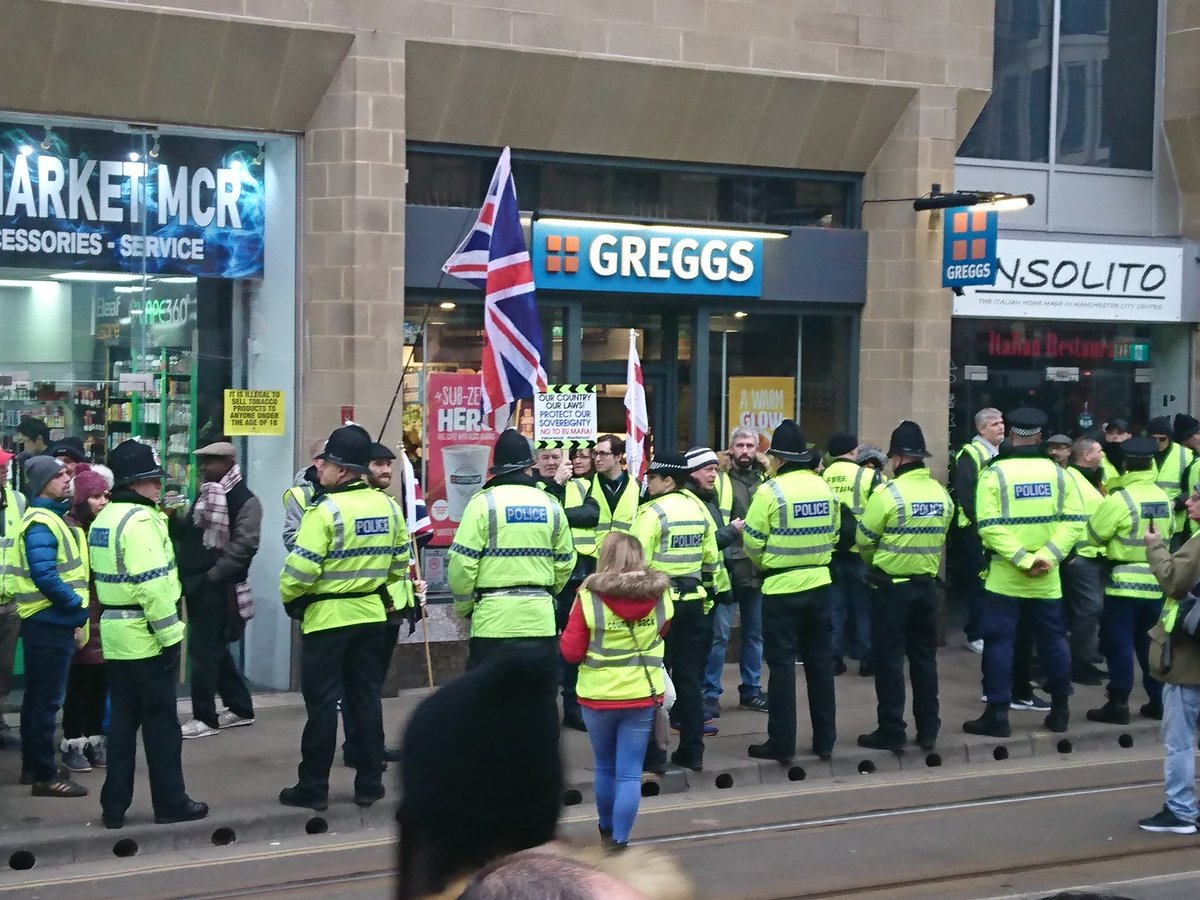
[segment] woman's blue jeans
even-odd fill
[[[649,740],[655,709],[651,707],[641,708],[596,710],[581,705],[581,710],[595,757],[594,786],[600,830],[611,831],[613,841],[621,843],[628,842],[640,802],[642,765]]]

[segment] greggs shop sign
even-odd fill
[[[761,297],[762,288],[763,241],[767,233],[612,223],[599,223],[562,219],[537,219],[532,226],[532,260],[537,288],[578,291],[696,295],[731,297]]]

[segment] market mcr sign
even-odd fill
[[[76,269],[161,274],[233,279],[262,277],[263,266],[265,199],[257,144],[165,135],[157,138],[151,155],[140,136],[97,130],[0,123],[0,267]]]
[[[762,285],[763,238],[753,233],[671,227],[647,227],[617,223],[591,224],[584,221],[550,219],[533,222],[533,264],[537,288],[580,291],[746,297],[761,297]]]

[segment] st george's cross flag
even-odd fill
[[[509,148],[504,147],[478,217],[471,231],[443,266],[443,271],[485,290],[484,341],[481,374],[483,415],[494,415],[497,429],[504,428],[514,402],[546,390],[547,378],[542,361],[543,356],[541,330],[536,307],[533,271],[519,216]]]
[[[644,379],[636,346],[637,332],[630,328],[630,343],[627,370],[626,392],[624,402],[626,410],[626,459],[628,474],[635,481],[639,483],[643,481],[649,462],[645,454],[645,441],[649,428]]]

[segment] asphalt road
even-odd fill
[[[1200,897],[1200,838],[1143,834],[1135,820],[1156,811],[1161,804],[1161,757],[1148,747],[1145,753],[1013,762],[1011,766],[983,771],[936,769],[650,799],[643,804],[634,840],[656,851],[673,855],[694,880],[698,897],[749,900],[798,897],[981,898],[1046,895],[1069,887],[1096,886],[1127,897],[1169,900]],[[384,898],[392,895],[393,840],[388,835],[325,836],[264,844],[202,849],[187,853],[9,874],[0,881],[1,898],[190,898]],[[564,837],[581,843],[595,839],[593,810],[576,806],[563,820]]]

